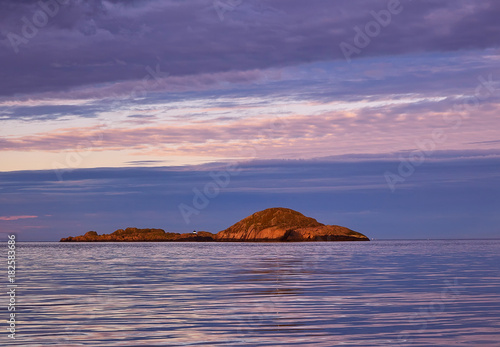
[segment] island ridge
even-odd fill
[[[134,228],[120,229],[110,234],[99,235],[94,231],[90,231],[83,235],[72,237],[62,238],[60,242],[167,242],[172,241],[183,242],[187,241],[202,242],[293,242],[316,241],[369,241],[369,237],[345,227],[334,225],[325,225],[310,217],[305,216],[299,212],[285,208],[270,208],[250,215],[230,227],[215,234],[204,231],[189,233],[176,233],[166,232],[162,229],[142,229]]]

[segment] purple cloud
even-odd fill
[[[220,21],[211,0],[118,2],[112,1],[77,1],[60,7],[57,13],[25,43],[14,44],[19,53],[14,52],[11,34],[23,36],[24,17],[31,23],[40,6],[37,1],[19,1],[11,0],[0,3],[2,44],[0,63],[3,67],[0,95],[9,95],[62,90],[84,86],[143,79],[145,67],[160,64],[163,70],[174,76],[181,76],[284,67],[308,62],[345,59],[338,44],[353,39],[355,26],[361,27],[374,19],[370,11],[380,11],[387,7],[387,1],[316,1],[312,4],[301,1],[289,1],[245,2]],[[421,52],[440,52],[498,47],[500,3],[492,0],[477,2],[444,0],[429,2],[400,0],[404,9],[358,57],[393,55]]]

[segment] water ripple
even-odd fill
[[[18,252],[17,339],[9,344],[15,346],[314,346],[350,345],[357,346],[404,346],[497,345],[500,338],[500,241],[378,241],[367,243],[246,244],[236,243],[105,243],[99,244],[21,243]],[[6,308],[1,308],[3,314],[7,316]]]

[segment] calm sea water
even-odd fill
[[[17,296],[17,340],[11,341],[3,331],[2,345],[29,346],[333,346],[338,345],[371,346],[500,346],[500,241],[477,241],[378,241],[362,243],[301,243],[279,244],[221,243],[18,243]],[[6,305],[1,306],[3,314],[7,319]]]

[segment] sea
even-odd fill
[[[379,346],[500,346],[500,240],[382,240],[367,242],[257,243],[82,243],[18,242],[16,252],[15,339],[9,338],[7,328],[7,297],[3,296],[1,346]],[[3,293],[8,292],[6,279]]]

